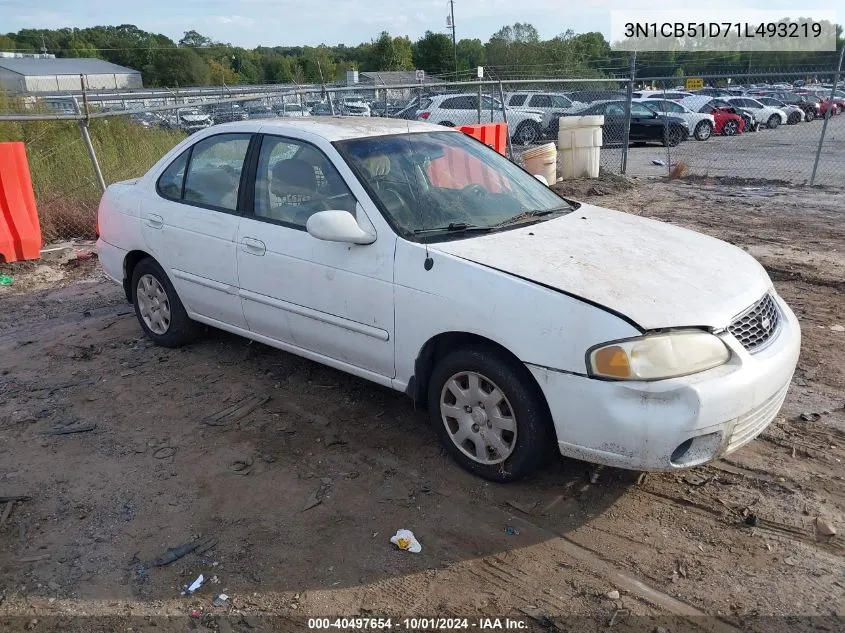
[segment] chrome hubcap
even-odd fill
[[[145,324],[154,334],[163,335],[168,331],[171,319],[171,312],[168,298],[165,290],[159,281],[152,274],[145,274],[139,279],[136,291],[136,296],[139,312]]]
[[[440,405],[442,420],[451,439],[461,452],[478,463],[488,465],[504,462],[513,452],[517,437],[517,426],[514,413],[504,393],[489,379],[477,372],[462,372],[454,375],[446,382],[441,392]]]

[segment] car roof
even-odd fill
[[[263,121],[262,131],[283,134],[287,131],[295,131],[308,132],[323,137],[330,142],[351,139],[410,133],[418,133],[450,130],[442,126],[424,122],[374,117],[324,117],[318,116],[301,119],[268,119]],[[238,127],[237,123],[223,125]]]

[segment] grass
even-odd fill
[[[74,121],[0,122],[0,141],[21,141],[25,143],[44,243],[70,239],[93,239],[95,234],[97,208],[101,194],[78,123]],[[152,165],[184,137],[183,133],[155,128],[146,129],[127,117],[116,116],[106,119],[98,119],[90,121],[90,134],[106,184],[143,175]],[[0,113],[15,112],[38,113],[38,110],[24,110],[20,103],[5,98],[0,93]]]

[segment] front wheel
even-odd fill
[[[682,139],[682,134],[681,130],[674,126],[664,133],[663,145],[667,146],[672,147],[679,145]]]
[[[539,125],[533,121],[526,121],[521,123],[517,129],[514,137],[520,144],[529,145],[537,141],[541,135],[541,130]]]
[[[778,127],[781,121],[779,116],[775,114],[772,114],[767,121],[767,127],[770,129],[774,129]]]
[[[739,126],[737,121],[733,120],[729,120],[724,123],[722,134],[726,136],[731,136],[739,134]]]
[[[489,480],[503,483],[516,480],[529,474],[541,464],[553,444],[547,408],[541,394],[525,368],[493,348],[470,347],[453,351],[438,362],[429,381],[428,405],[431,422],[445,448],[465,470]]]
[[[787,122],[788,125],[794,125],[799,123],[804,119],[803,115],[799,112],[792,112],[789,116]]]
[[[137,264],[132,275],[132,298],[137,318],[146,335],[157,344],[166,347],[179,347],[196,339],[201,330],[201,325],[190,319],[172,284],[161,266],[153,258],[147,258]]]
[[[708,140],[711,136],[713,131],[713,127],[710,122],[705,120],[706,121],[700,121],[696,126],[694,132],[694,136],[696,140],[701,141]]]
[[[806,117],[806,121],[809,122],[813,121],[816,117],[814,110],[810,109],[809,109],[805,111]]]

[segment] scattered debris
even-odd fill
[[[197,609],[195,609],[190,611],[190,618],[195,619],[201,619],[202,615],[202,611]]]
[[[201,588],[205,581],[204,575],[200,574],[190,585],[183,587],[181,595],[191,595]]]
[[[255,394],[245,398],[238,402],[202,420],[202,423],[211,426],[225,426],[231,423],[237,422],[268,402],[270,399],[270,395],[261,395]]]
[[[509,536],[516,536],[520,534],[519,530],[511,526],[505,526],[505,533]]]
[[[620,592],[617,590],[611,590],[605,594],[605,597],[611,600],[616,600],[620,599]]]
[[[534,606],[530,606],[519,609],[526,615],[537,622],[541,627],[549,628],[552,623],[547,613],[541,608]]]
[[[611,627],[620,622],[631,614],[628,609],[616,609],[613,614],[608,624],[608,627]]]
[[[42,436],[58,436],[92,431],[97,427],[96,423],[89,423],[85,424],[73,424],[66,426],[52,429],[41,433]]]
[[[135,370],[126,370],[121,372],[120,373],[120,377],[123,378],[129,377],[135,374]]]
[[[401,529],[389,540],[400,549],[414,553],[420,553],[422,549],[421,545],[412,532],[406,529]]]
[[[817,533],[824,536],[832,536],[836,535],[837,531],[835,527],[823,517],[820,516],[816,518],[815,523]]]
[[[524,503],[512,500],[508,500],[506,503],[511,507],[525,514],[531,514],[538,504],[538,502],[528,503]]]
[[[7,521],[9,517],[16,502],[14,501],[8,501],[5,505],[2,515],[0,518],[0,526],[4,525]]]
[[[696,487],[701,486],[707,483],[712,480],[712,477],[703,477],[698,475],[694,473],[688,473],[684,475],[683,480],[688,484]]]
[[[304,505],[302,509],[303,512],[311,509],[321,504],[322,500],[320,493],[321,489],[317,489],[307,498]]]
[[[0,503],[14,501],[29,501],[32,497],[28,495],[0,495]]]
[[[200,554],[206,551],[217,544],[217,539],[213,537],[201,537],[177,547],[168,549],[166,553],[158,558],[150,562],[147,566],[154,566],[158,567],[167,565],[195,551]]]
[[[786,557],[788,558],[784,559],[784,563],[790,566],[794,566],[798,563],[797,562],[793,557]]]
[[[745,525],[751,526],[753,527],[758,525],[759,520],[756,514],[750,512],[745,516],[744,521]]]
[[[50,559],[52,555],[49,553],[40,555],[32,556],[19,559],[19,563],[28,563],[37,562]]]
[[[174,456],[178,450],[177,447],[168,446],[164,446],[158,448],[153,454],[154,459],[166,459]]]
[[[254,463],[254,458],[251,456],[243,460],[237,460],[233,462],[230,466],[230,470],[235,473],[241,475],[245,476],[250,474],[252,470]]]
[[[641,472],[637,477],[636,481],[636,485],[642,485],[647,479],[648,473],[646,472]]]
[[[822,416],[818,413],[805,413],[800,414],[800,420],[811,422],[818,421]]]
[[[830,330],[834,332],[845,332],[845,326],[837,324],[835,325],[830,326]]]
[[[602,470],[603,469],[600,465],[590,472],[589,478],[589,482],[593,485],[597,484]]]
[[[13,284],[14,280],[15,279],[11,276],[7,275],[0,275],[0,286],[9,286]]]
[[[220,607],[225,606],[228,599],[228,595],[224,593],[220,593],[212,602],[213,607]]]
[[[652,162],[652,164],[660,166],[666,166],[666,162],[664,160],[660,159],[653,159]]]

